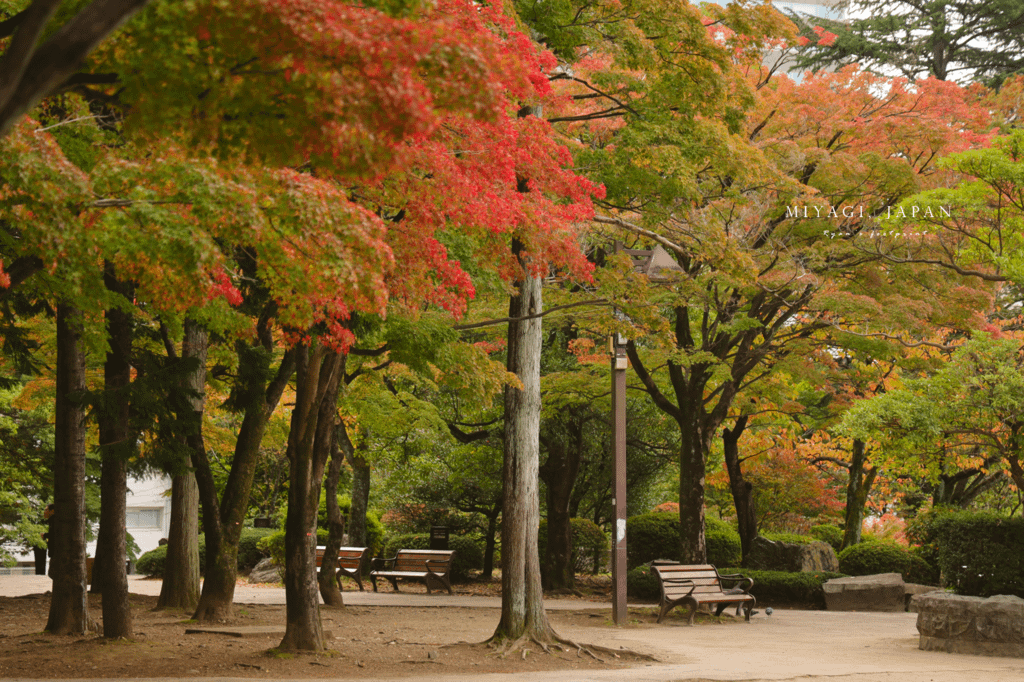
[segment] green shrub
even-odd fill
[[[627,518],[627,559],[629,568],[634,568],[657,559],[680,560],[680,523],[678,514],[671,512],[655,512]]]
[[[661,595],[659,583],[657,577],[653,575],[649,565],[642,565],[628,571],[627,576],[627,596],[630,598],[648,600],[659,600]]]
[[[572,561],[576,573],[582,573],[592,569],[595,557],[601,558],[610,546],[610,542],[601,527],[588,519],[580,518],[571,518],[570,523],[572,528],[573,544]],[[538,535],[538,550],[542,561],[546,551],[547,539],[547,519],[541,519]]]
[[[450,536],[449,541],[449,549],[454,550],[455,554],[450,577],[453,582],[462,582],[468,579],[470,570],[482,568],[484,551],[482,542],[469,536]],[[411,533],[392,536],[387,542],[383,553],[385,558],[393,558],[400,549],[429,549],[429,533]]]
[[[238,570],[244,572],[250,571],[264,558],[270,555],[259,547],[259,540],[274,534],[274,529],[268,528],[244,528],[240,537],[238,549]]]
[[[825,542],[832,546],[837,553],[841,550],[844,534],[843,530],[834,525],[817,525],[811,527],[809,533],[814,539]]]
[[[632,517],[627,520],[627,561],[629,567],[634,568],[658,559],[664,559],[676,561],[680,560],[680,522],[678,514],[671,512],[654,512]],[[741,544],[738,532],[729,524],[713,517],[705,517],[705,532],[708,562],[717,566],[739,564],[741,557]]]
[[[895,543],[882,541],[860,543],[847,548],[838,554],[841,571],[849,575],[869,575],[883,573],[900,573],[906,582],[934,582],[934,570],[920,554]]]
[[[933,559],[941,572],[943,584],[951,587],[959,594],[987,597],[997,594],[1015,595],[1024,598],[1024,519],[993,514],[941,509],[920,515],[908,528],[908,536],[912,541],[920,543],[922,555]]]
[[[708,563],[718,566],[726,566],[740,564],[742,556],[742,550],[740,537],[737,531],[730,524],[712,517],[707,517],[705,523],[706,542]]]
[[[802,545],[809,544],[817,540],[814,536],[804,535],[792,533],[778,532],[768,532],[761,535],[767,539],[776,542]]]
[[[137,573],[153,577],[163,577],[167,552],[167,546],[160,546],[141,555],[137,560],[135,565],[135,569]],[[198,538],[199,558],[199,568],[202,573],[205,569],[205,536],[201,533]]]
[[[755,580],[750,592],[757,598],[759,607],[770,606],[774,603],[785,603],[810,605],[820,609],[825,607],[822,585],[830,579],[844,577],[844,573],[809,572],[759,571],[741,568],[720,569],[721,574],[731,574],[740,573]]]

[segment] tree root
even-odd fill
[[[657,658],[631,650],[625,649],[616,650],[596,645],[583,644],[552,634],[544,638],[533,635],[524,635],[514,640],[501,643],[490,642],[488,645],[496,649],[495,655],[500,658],[505,659],[511,654],[521,652],[525,661],[531,642],[547,654],[561,657],[554,649],[568,653],[574,651],[577,658],[588,656],[599,662],[604,663],[608,660],[597,655],[598,653],[615,658],[621,658],[623,654],[642,660],[656,662]]]

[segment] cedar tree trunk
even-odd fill
[[[85,466],[86,460],[84,412],[80,398],[74,394],[85,391],[85,353],[82,338],[83,317],[81,311],[59,302],[56,313],[57,348],[56,371],[54,488],[55,515],[51,519],[48,541],[51,557],[49,573],[53,581],[51,601],[45,630],[50,633],[81,635],[88,631],[90,624],[87,603],[86,578]]]
[[[737,515],[743,562],[745,567],[752,544],[758,533],[756,514],[752,491],[752,484],[743,478],[738,448],[738,442],[748,422],[748,414],[737,418],[733,429],[722,429],[724,457],[729,477],[730,487]]]
[[[319,499],[325,466],[334,432],[338,388],[342,372],[341,354],[315,342],[313,348],[300,343],[296,348],[296,393],[289,434],[288,451],[290,464],[289,499],[285,530],[285,554],[286,630],[279,648],[284,650],[322,651],[326,648],[321,624],[315,564],[316,526]]]
[[[504,397],[505,422],[504,435],[502,539],[502,605],[500,621],[490,641],[515,646],[520,640],[533,639],[543,643],[557,639],[544,610],[538,551],[539,499],[540,365],[542,343],[542,318],[516,319],[540,314],[542,310],[541,278],[534,275],[522,258],[522,244],[514,239],[513,250],[523,267],[517,293],[510,298],[507,369],[517,375],[522,384],[522,389],[506,385]]]
[[[198,604],[200,592],[200,573],[198,547],[198,516],[199,494],[194,473],[189,471],[174,477],[172,481],[171,516],[163,581],[157,607],[194,610]],[[193,414],[187,415],[192,447],[205,447],[202,441],[202,426],[205,403],[205,381],[208,346],[208,334],[205,328],[188,317],[184,325],[184,338],[182,344],[182,357],[196,359],[196,367],[185,377],[184,385],[192,394],[189,399]]]
[[[102,457],[100,526],[97,538],[96,555],[102,558],[101,570],[94,571],[92,582],[102,590],[103,636],[113,639],[133,637],[132,618],[128,597],[126,536],[127,461],[134,448],[129,422],[131,369],[132,327],[131,314],[113,305],[106,313],[109,347],[104,368],[103,404],[99,412],[99,441]],[[104,279],[107,289],[131,301],[132,291],[130,285],[117,281],[111,264],[105,266]]]
[[[496,542],[497,520],[502,508],[502,504],[500,500],[486,515],[488,522],[487,535],[485,539],[485,548],[483,566],[481,577],[489,579],[493,577],[494,558]]]
[[[331,440],[331,457],[325,485],[325,502],[328,525],[328,537],[318,577],[319,590],[325,605],[340,607],[345,605],[337,572],[337,559],[344,532],[344,521],[337,500],[337,490],[344,458],[338,446],[338,427],[334,428]],[[344,360],[340,371],[344,372]],[[335,418],[331,414],[332,423]]]
[[[274,343],[271,333],[273,306],[267,306],[257,325],[257,342],[251,345],[241,340],[236,344],[239,360],[236,406],[244,412],[229,475],[222,497],[218,503],[216,486],[200,432],[198,442],[189,441],[203,512],[206,547],[206,563],[201,595],[193,618],[199,622],[226,620],[232,616],[232,604],[236,578],[238,544],[247,510],[261,443],[269,419],[294,371],[295,355],[293,349],[286,353],[273,380],[268,383]]]

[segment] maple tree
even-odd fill
[[[701,135],[680,139],[680,129],[639,131],[654,126],[647,121],[595,136],[622,165],[609,165],[620,177],[608,180],[607,215],[599,221],[663,246],[676,260],[681,272],[665,275],[671,284],[642,293],[635,285],[619,295],[620,307],[635,323],[626,353],[654,402],[680,425],[680,513],[684,523],[683,556],[688,562],[705,559],[702,522],[707,450],[740,390],[769,373],[780,356],[807,351],[813,331],[851,324],[867,324],[885,304],[889,323],[912,328],[951,321],[953,307],[945,311],[924,302],[932,295],[906,285],[914,275],[887,270],[858,245],[859,238],[869,240],[875,214],[938,179],[936,157],[986,142],[987,113],[954,84],[931,80],[913,86],[853,69],[813,76],[797,83],[781,75],[765,80],[760,60],[738,62],[757,96],[743,124],[721,125],[708,116],[695,117],[695,126],[707,127]]]

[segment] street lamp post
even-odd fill
[[[612,384],[611,391],[613,426],[614,496],[613,501],[615,519],[612,557],[613,601],[613,620],[615,624],[621,624],[627,621],[627,554],[626,535],[627,503],[626,482],[626,371],[628,364],[625,346],[626,341],[619,333],[612,336]]]

